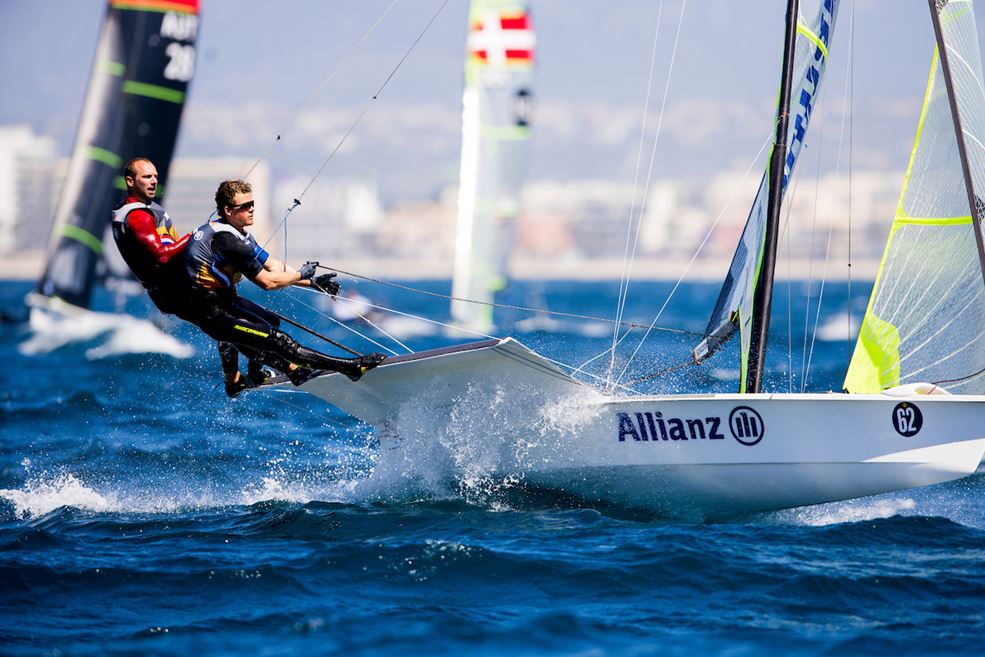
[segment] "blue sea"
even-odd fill
[[[308,395],[251,391],[229,401],[223,391],[214,346],[187,324],[168,322],[163,329],[179,342],[163,344],[143,322],[124,322],[114,327],[73,326],[70,334],[41,335],[11,321],[0,326],[0,653],[7,655],[601,655],[980,655],[985,653],[985,477],[982,472],[956,482],[891,495],[710,522],[685,522],[531,493],[511,479],[454,459],[407,464],[417,472],[386,471],[373,429]],[[850,352],[848,314],[864,310],[869,285],[827,284],[822,301],[801,297],[818,286],[778,283],[766,388],[777,391],[838,389]],[[657,320],[653,330],[620,380],[650,379],[637,385],[645,391],[734,391],[738,371],[728,350],[700,368],[682,367],[716,300],[717,285],[688,284],[678,289]],[[503,309],[497,332],[575,366],[605,351],[612,341],[611,325],[563,316],[536,324],[527,310]],[[521,282],[506,290],[503,303],[606,318],[614,315],[619,282]],[[249,293],[252,297],[364,353],[382,348],[328,319],[311,293]],[[444,298],[343,278],[343,283],[387,307],[438,318],[449,315]],[[450,339],[418,322],[388,325],[404,347],[363,326],[354,329],[399,352],[447,345]],[[672,283],[634,283],[623,317],[648,326],[668,298]],[[0,310],[18,316],[28,283],[3,282]],[[644,331],[635,329],[620,346],[619,372]],[[289,332],[310,346],[343,353],[293,327]],[[403,283],[447,295],[448,282]],[[603,356],[586,368],[604,378],[609,359]],[[114,300],[102,293],[96,306],[110,308]]]

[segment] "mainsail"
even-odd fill
[[[122,165],[133,156],[146,156],[155,163],[159,173],[158,198],[164,193],[188,84],[194,72],[196,39],[199,25],[199,0],[110,0],[98,44],[68,172],[58,201],[45,272],[38,283],[37,292],[46,297],[57,297],[78,307],[89,307],[97,264],[104,255],[104,242],[109,229],[111,211],[125,189],[120,172]]]
[[[962,394],[985,394],[985,290],[979,233],[973,222],[981,222],[984,205],[980,196],[985,186],[985,96],[975,20],[970,1],[938,1],[930,6],[939,14],[940,40],[945,46],[953,96],[949,96],[939,48],[935,52],[916,137],[899,202],[881,264],[844,385],[850,392],[876,392],[898,385],[919,382],[939,383],[950,391]],[[955,125],[959,118],[968,171],[964,173]],[[958,116],[952,116],[952,100]],[[976,218],[971,217],[971,198]]]
[[[533,100],[531,88],[535,40],[525,0],[472,0],[470,7],[463,101],[463,129],[455,261],[452,294],[457,300],[452,302],[452,319],[458,326],[485,333],[492,331],[492,303],[495,293],[505,286],[507,260],[513,237],[514,222],[518,211],[520,186],[524,175],[525,152],[530,133],[530,118]],[[483,302],[470,303],[461,299]]]
[[[698,363],[707,358],[738,329],[740,335],[742,392],[746,392],[755,297],[758,286],[772,282],[763,280],[762,271],[765,241],[770,172],[768,167],[764,174],[724,284],[706,330],[707,338],[694,349],[694,358]],[[800,3],[796,26],[796,42],[792,60],[793,85],[789,107],[777,107],[777,122],[785,112],[791,119],[791,126],[786,138],[786,155],[780,196],[785,190],[803,145],[827,62],[829,41],[833,30],[838,0],[805,0]]]

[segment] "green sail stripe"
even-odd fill
[[[827,48],[815,33],[799,20],[797,22],[797,32],[807,38],[821,50],[825,59],[829,58]]]
[[[482,137],[503,140],[522,140],[529,139],[530,135],[530,128],[518,126],[481,126],[480,133]]]
[[[71,225],[65,225],[62,229],[62,235],[70,239],[80,242],[98,255],[102,255],[103,251],[103,246],[102,241],[84,229]]]
[[[113,181],[113,187],[119,190],[126,191],[127,187],[123,176],[116,176]]]
[[[853,393],[864,392],[877,392],[898,385],[900,376],[900,337],[897,328],[892,324],[881,319],[874,314],[867,314],[863,327],[859,334],[852,360],[852,365],[846,377],[844,385],[845,389]]]
[[[185,94],[184,92],[161,86],[134,81],[124,81],[122,89],[123,93],[148,97],[172,103],[179,104],[183,102]]]
[[[971,219],[970,215],[954,217],[909,217],[905,215],[896,215],[895,222],[899,224],[922,225],[935,225],[942,226],[971,224]]]
[[[110,60],[103,60],[100,64],[101,68],[104,72],[117,77],[121,77],[125,74],[126,68],[124,64],[122,63]]]
[[[97,161],[115,169],[119,169],[122,164],[122,159],[116,154],[108,150],[93,146],[89,146],[87,150],[88,156],[91,160]]]

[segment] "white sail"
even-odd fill
[[[530,132],[531,90],[535,40],[525,0],[473,0],[470,6],[463,103],[463,129],[456,243],[452,297],[480,302],[452,301],[451,318],[460,327],[487,334],[493,329],[492,305],[495,293],[505,287],[507,259],[512,242],[513,228],[519,205],[519,191],[524,172],[525,151]]]
[[[890,387],[922,381],[937,383],[956,393],[985,395],[985,289],[979,247],[973,225],[968,194],[939,53],[935,51],[920,120],[901,196],[875,285],[846,378],[845,388],[852,392],[876,392]],[[954,0],[938,4],[943,39],[948,51],[955,105],[958,109],[975,195],[985,190],[985,94],[975,21],[970,0]],[[974,195],[979,222],[983,201]]]

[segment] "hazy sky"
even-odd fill
[[[595,178],[633,182],[652,45],[659,15],[658,55],[647,124],[647,145],[653,141],[682,0],[531,0],[537,39],[537,110],[530,164],[530,179]],[[260,155],[393,0],[203,0],[196,75],[192,83],[177,155]],[[655,175],[695,175],[747,166],[770,131],[777,81],[783,15],[781,0],[688,0],[657,152]],[[323,175],[327,177],[368,177],[378,180],[385,196],[428,196],[457,177],[467,0],[451,0]],[[838,141],[849,45],[854,47],[852,154],[855,168],[902,169],[910,147],[934,43],[926,0],[843,0],[822,97],[826,140]],[[0,0],[0,76],[4,91],[0,124],[28,122],[37,133],[54,136],[65,154],[70,148],[106,3],[102,0]],[[400,0],[340,73],[309,108],[297,116],[269,161],[276,178],[311,177],[444,0]],[[856,38],[849,39],[853,18]]]

